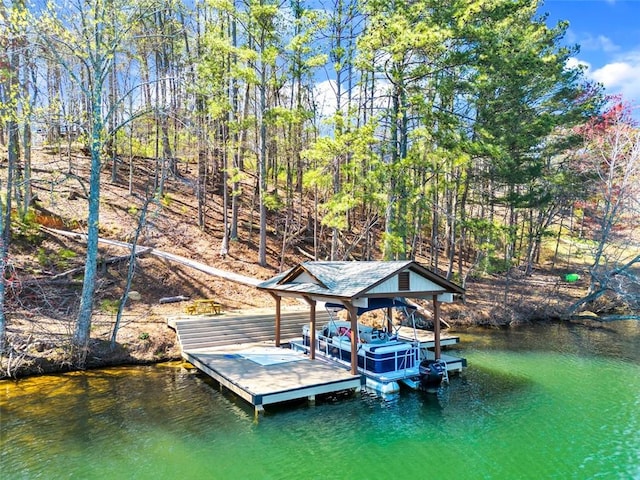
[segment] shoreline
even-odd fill
[[[90,340],[89,349],[84,367],[75,366],[68,356],[61,355],[61,348],[58,346],[37,352],[38,341],[33,342],[31,351],[25,352],[22,358],[11,360],[18,363],[9,369],[9,375],[7,375],[8,356],[2,356],[2,373],[0,380],[17,380],[34,376],[59,374],[125,366],[149,365],[182,360],[175,331],[166,324],[147,335],[138,335],[137,341],[129,342],[125,345],[118,343],[112,351],[109,341],[94,338]],[[603,328],[605,324],[589,318],[568,320],[554,319],[542,319],[514,324],[458,324],[454,322],[449,331],[455,333],[460,333],[472,329],[485,329],[510,330],[537,324],[542,325],[547,324],[566,323],[585,328]]]

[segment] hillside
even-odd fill
[[[2,366],[2,373],[11,376],[73,368],[70,358],[70,338],[79,302],[85,242],[54,233],[47,227],[83,233],[86,216],[86,186],[82,179],[88,178],[88,159],[80,153],[36,150],[34,154],[33,179],[36,215],[25,223],[15,223],[10,255],[10,267],[15,272],[7,287],[8,338],[12,349]],[[87,367],[125,363],[151,362],[179,358],[173,332],[165,326],[167,317],[182,312],[185,303],[159,303],[164,297],[215,298],[226,311],[273,308],[274,300],[254,288],[150,255],[139,256],[131,290],[135,292],[126,306],[115,350],[108,348],[119,299],[124,289],[128,263],[123,257],[129,254],[126,248],[100,245],[100,255],[105,260],[96,289],[95,314],[93,318],[91,350],[87,359]],[[187,164],[177,176],[166,181],[164,197],[158,205],[152,205],[138,244],[194,260],[224,271],[264,280],[306,259],[312,250],[311,238],[305,239],[304,234],[282,256],[282,242],[272,226],[268,240],[268,268],[257,265],[258,216],[247,202],[242,204],[239,240],[231,243],[225,255],[221,255],[222,231],[221,191],[214,192],[208,200],[206,228],[200,229],[197,224],[197,207],[193,179]],[[552,319],[583,290],[579,284],[567,284],[561,281],[561,272],[537,272],[528,278],[515,271],[506,278],[495,277],[473,280],[468,284],[466,303],[450,306],[444,310],[445,320],[455,328],[477,325],[509,325],[527,321]],[[133,195],[129,194],[129,166],[120,165],[116,182],[111,182],[111,165],[104,165],[101,196],[100,238],[130,242],[134,237],[143,200],[141,193],[150,190],[154,176],[152,160],[137,159],[132,186]],[[280,225],[274,216],[270,225]]]

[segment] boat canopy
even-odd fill
[[[404,300],[396,297],[392,298],[368,298],[368,307],[357,307],[357,315],[359,316],[366,312],[374,310],[392,307],[393,308],[405,308],[413,310],[416,310],[417,307],[408,303]],[[344,305],[337,303],[326,303],[325,305],[327,309],[335,310],[346,309]]]
[[[342,305],[353,305],[355,318],[350,318],[353,330],[357,329],[357,316],[368,311],[383,308],[413,308],[404,299],[417,299],[432,300],[433,306],[435,345],[435,359],[440,358],[440,302],[452,302],[456,295],[464,295],[465,290],[437,273],[430,270],[413,260],[396,261],[307,261],[258,284],[257,288],[272,295],[276,302],[275,343],[279,347],[281,343],[281,301],[283,297],[296,297],[302,299],[310,305],[310,317],[311,331],[315,333],[316,307],[319,302],[327,302],[329,310],[346,308]],[[356,341],[351,343],[351,374],[358,375],[357,350]],[[311,342],[310,358],[315,359],[315,342]],[[357,308],[358,304],[365,304],[365,299],[369,305],[365,308]]]

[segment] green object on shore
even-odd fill
[[[579,280],[580,278],[580,276],[578,274],[574,273],[570,273],[565,275],[565,281],[570,282],[575,282]]]

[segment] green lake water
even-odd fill
[[[430,479],[640,479],[640,323],[621,322],[598,329],[560,325],[501,330],[464,332],[457,353],[467,358],[470,366],[436,396],[408,390],[386,399],[366,394],[320,399],[314,407],[301,403],[271,408],[255,423],[252,408],[203,377],[176,364],[145,367],[118,368],[0,382],[0,479]]]

